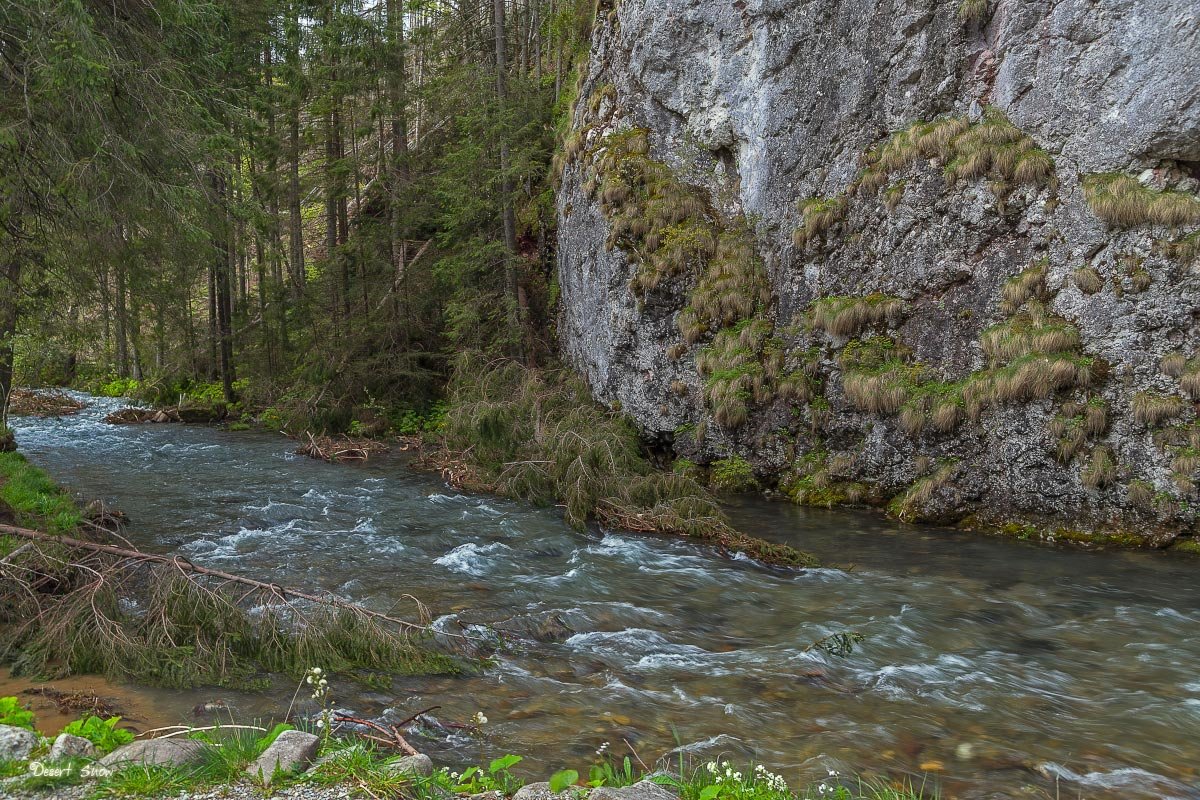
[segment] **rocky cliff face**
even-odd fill
[[[1194,401],[1200,398],[1200,262],[1200,18],[1191,0],[966,0],[962,3],[843,0],[627,0],[600,10],[562,165],[559,241],[563,347],[600,400],[622,407],[651,437],[673,445],[684,464],[751,465],[758,478],[802,503],[878,503],[903,519],[974,522],[1066,536],[1139,537],[1160,544],[1195,530],[1200,436]]]

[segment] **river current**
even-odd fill
[[[943,797],[1200,798],[1200,560],[1159,552],[1085,552],[892,523],[872,514],[816,511],[758,500],[735,501],[730,513],[739,529],[813,552],[832,568],[789,573],[718,555],[681,540],[566,527],[558,511],[463,494],[392,456],[358,466],[329,465],[291,454],[294,444],[281,436],[186,426],[108,426],[100,420],[117,402],[87,398],[91,406],[72,418],[14,420],[24,453],[76,494],[104,499],[130,516],[129,538],[145,549],[182,554],[200,564],[297,587],[324,588],[377,609],[406,608],[403,595],[420,597],[446,631],[470,623],[541,624],[555,616],[571,630],[562,641],[524,643],[479,676],[397,679],[389,692],[335,684],[338,705],[399,720],[431,705],[441,720],[465,722],[478,711],[488,716],[484,741],[459,734],[426,744],[446,764],[507,752],[523,754],[532,774],[587,764],[603,741],[620,753],[632,747],[647,763],[679,746],[697,755],[761,761],[799,785],[834,770],[938,782]],[[196,703],[221,699],[245,714],[278,715],[291,697],[290,686],[263,693],[159,692],[156,700],[182,719]],[[839,658],[808,646],[823,636],[847,629],[866,636],[851,655]]]

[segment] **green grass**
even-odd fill
[[[76,503],[68,494],[54,483],[45,472],[31,464],[19,453],[0,453],[0,509],[7,505],[15,514],[18,524],[51,533],[64,534],[74,531],[82,521],[82,516]]]
[[[736,456],[731,457],[713,462],[711,466],[710,477],[711,486],[721,491],[740,492],[754,491],[758,486],[751,465],[743,458]]]

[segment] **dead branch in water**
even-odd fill
[[[307,442],[296,449],[295,454],[329,462],[365,461],[373,454],[388,452],[388,446],[378,441],[363,438],[320,436],[315,436],[310,432],[306,432]]]
[[[16,547],[6,556],[0,586],[0,626],[4,631],[0,662],[12,660],[15,671],[50,676],[87,672],[169,686],[262,684],[264,672],[283,672],[297,676],[316,663],[333,672],[364,668],[400,673],[457,671],[453,658],[420,641],[434,638],[426,610],[418,602],[418,623],[375,611],[333,595],[301,590],[196,565],[182,557],[152,554],[129,547],[57,536],[9,525],[0,525],[0,535],[22,539],[32,548]]]
[[[171,409],[149,409],[131,407],[121,409],[106,416],[103,421],[108,424],[118,425],[156,423],[154,424],[177,423],[181,421],[178,413]]]
[[[195,565],[183,557],[155,555],[136,550],[46,534],[36,531],[0,524],[0,533],[40,541],[51,542],[71,548],[77,548],[134,560],[168,565],[185,573],[219,578],[227,582],[249,587],[284,598],[289,597],[348,610],[391,623],[405,630],[427,631],[428,627],[389,616],[331,596],[324,597],[285,587]]]
[[[357,734],[362,737],[389,747],[393,747],[408,755],[420,755],[418,751],[407,742],[399,730],[399,726],[394,725],[389,728],[373,721],[339,713],[332,720],[336,723],[350,723],[366,727],[381,733],[383,737],[378,737],[363,733]]]
[[[10,393],[10,413],[17,416],[56,417],[73,415],[85,408],[86,404],[59,390],[49,390],[35,391],[17,388]]]

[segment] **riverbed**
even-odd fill
[[[404,595],[420,597],[445,631],[476,623],[524,626],[559,620],[571,630],[558,642],[524,642],[479,676],[397,679],[389,691],[334,684],[338,705],[399,720],[431,705],[444,721],[465,722],[478,711],[488,718],[482,738],[459,733],[424,743],[445,764],[506,752],[524,754],[532,774],[586,765],[604,741],[619,753],[633,748],[647,763],[681,746],[690,753],[762,761],[798,784],[836,770],[940,782],[944,797],[1200,798],[1200,559],[1163,552],[1087,552],[896,523],[869,513],[809,510],[753,498],[731,500],[730,513],[739,529],[815,553],[830,568],[788,572],[723,557],[687,541],[596,529],[577,533],[562,522],[560,512],[455,492],[434,475],[411,470],[402,453],[355,466],[331,465],[291,454],[295,444],[279,435],[191,426],[108,426],[100,420],[120,403],[88,397],[89,407],[72,418],[13,420],[22,452],[82,497],[100,497],[129,516],[128,539],[151,551],[180,553],[200,564],[288,585],[327,589],[377,609],[410,610]],[[162,716],[189,719],[196,704],[231,705],[239,716],[279,715],[293,692],[283,685],[259,695],[207,691],[150,693]],[[835,657],[809,645],[840,630],[866,636],[849,656]]]

